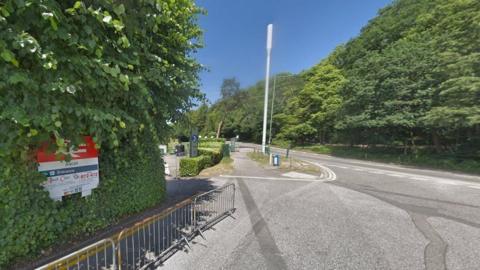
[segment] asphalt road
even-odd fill
[[[241,148],[242,152],[233,154],[235,170],[231,175],[216,178],[219,184],[234,182],[237,188],[235,219],[228,217],[206,233],[206,240],[197,237],[191,251],[177,252],[159,269],[427,269],[431,270],[452,269],[480,269],[480,177],[428,170],[424,170],[297,152],[291,153],[296,157],[324,167],[324,173],[310,178],[299,174],[288,177],[282,171],[262,168],[245,156],[246,148]]]

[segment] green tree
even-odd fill
[[[227,78],[223,80],[220,91],[221,95],[221,99],[226,99],[233,96],[240,91],[240,83],[235,79],[237,78],[233,77],[231,78]]]
[[[455,148],[463,145],[465,151],[475,154],[475,150],[480,146],[480,68],[478,64],[480,60],[480,45],[478,41],[480,37],[479,29],[480,17],[480,3],[476,1],[445,1],[439,3],[437,7],[422,16],[419,22],[423,31],[418,34],[429,32],[436,37],[431,42],[440,56],[441,65],[437,70],[440,80],[431,109],[424,118],[424,122],[427,127],[436,131],[438,149],[440,145],[438,133],[443,134],[443,139],[452,141]],[[480,155],[478,149],[476,155]]]
[[[302,122],[308,123],[316,129],[317,138],[322,144],[327,141],[329,134],[332,134],[338,110],[342,104],[342,99],[339,93],[340,88],[343,86],[346,80],[341,70],[331,64],[323,62],[312,68],[307,75],[306,84],[299,94],[299,105],[302,109],[299,116]]]
[[[217,109],[221,111],[221,116],[218,123],[216,134],[216,138],[219,138],[221,134],[223,125],[224,125],[225,119],[227,115],[232,109],[236,104],[237,99],[237,95],[240,90],[240,83],[234,78],[228,78],[223,80],[220,91],[221,93],[221,101],[216,105]]]

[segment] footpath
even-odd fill
[[[294,214],[288,206],[300,195],[311,187],[324,184],[326,180],[323,173],[313,174],[290,170],[286,168],[281,169],[251,160],[246,154],[254,150],[250,148],[238,148],[239,152],[235,152],[231,155],[234,160],[234,169],[230,174],[217,176],[210,179],[215,184],[235,183],[236,187],[235,212],[232,217],[227,217],[217,224],[211,229],[204,232],[205,239],[201,237],[195,238],[190,249],[177,252],[165,262],[163,266],[156,268],[160,270],[181,269],[302,269],[297,261],[304,249],[309,247],[302,243],[305,237],[309,238],[308,232],[315,228],[315,222],[306,218],[302,225],[306,233],[299,236],[292,232],[301,232],[302,228],[297,229],[292,226],[300,221],[294,217],[310,215],[309,211],[301,210]],[[293,257],[283,256],[283,250],[288,250],[298,254]],[[312,205],[295,205],[305,209]],[[316,269],[311,267],[304,265],[309,269]]]

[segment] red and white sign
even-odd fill
[[[91,190],[97,187],[99,182],[98,152],[92,139],[89,135],[84,137],[85,142],[76,149],[70,148],[69,152],[62,152],[52,153],[47,151],[47,144],[37,152],[38,171],[47,176],[47,180],[43,185],[49,192],[50,197],[55,200],[61,200],[63,196],[81,192],[83,197],[91,194]],[[67,156],[71,157],[70,161],[64,161]]]

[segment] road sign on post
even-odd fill
[[[84,136],[85,143],[78,146],[78,150],[70,147],[68,152],[62,153],[52,153],[47,151],[48,143],[38,150],[37,155],[38,171],[47,177],[47,181],[43,183],[44,188],[49,192],[50,198],[57,200],[61,200],[63,196],[70,195],[76,193],[82,193],[82,197],[87,196],[91,194],[91,190],[97,187],[99,183],[99,177],[98,154],[95,144],[90,136]],[[71,157],[71,161],[66,161],[67,156]]]
[[[190,157],[194,157],[198,156],[198,143],[199,141],[198,130],[199,129],[196,128],[192,129],[190,139]]]

